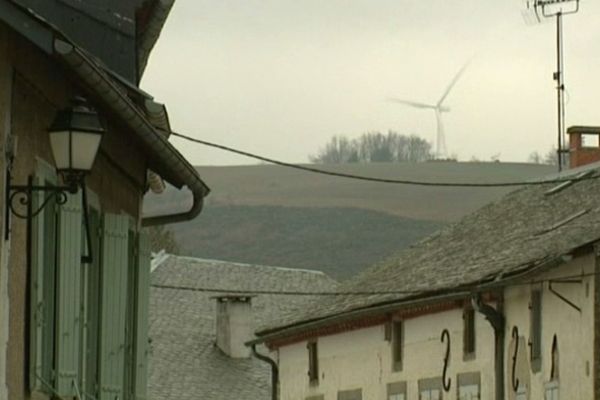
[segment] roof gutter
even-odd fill
[[[554,257],[548,258],[536,265],[499,280],[495,280],[468,288],[449,289],[445,292],[432,295],[424,294],[417,298],[388,302],[361,309],[344,312],[309,321],[302,321],[284,328],[276,328],[257,332],[258,337],[245,345],[250,346],[284,338],[337,323],[372,315],[375,313],[382,314],[395,311],[402,307],[424,306],[437,303],[441,301],[450,301],[471,298],[475,294],[505,288],[509,283],[528,278],[534,274],[559,266],[567,259],[566,254]]]
[[[161,225],[192,220],[203,210],[204,198],[211,191],[201,179],[194,167],[172,146],[164,136],[159,133],[138,108],[104,71],[80,49],[72,44],[60,39],[54,39],[54,54],[70,68],[74,73],[87,87],[91,95],[97,98],[105,107],[113,112],[132,130],[140,141],[152,153],[151,160],[158,166],[151,168],[176,187],[180,189],[186,185],[192,193],[193,199],[193,205],[188,211],[165,215],[142,218],[142,226],[148,226]]]
[[[341,314],[332,315],[324,318],[295,325],[276,331],[266,331],[264,334],[258,333],[259,337],[246,343],[247,347],[286,337],[301,333],[310,330],[318,329],[329,325],[335,323],[373,315],[374,313],[383,314],[397,310],[401,306],[422,306],[436,303],[440,301],[448,301],[464,299],[471,297],[471,291],[461,291],[450,294],[442,294],[430,297],[417,299],[400,303],[396,302],[392,303],[387,303],[362,309],[356,310]]]

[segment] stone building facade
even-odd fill
[[[54,24],[18,2],[2,0],[0,6],[0,192],[2,239],[0,243],[0,399],[14,400],[59,398],[132,399],[146,399],[148,343],[149,246],[142,233],[143,226],[193,218],[201,211],[203,198],[209,191],[194,169],[166,139],[167,120],[165,110],[137,88],[137,83],[120,78],[87,50],[84,42],[74,42]],[[31,176],[37,185],[54,186],[62,184],[50,148],[48,129],[59,110],[69,108],[73,96],[83,96],[98,113],[105,130],[94,165],[85,181],[87,187],[67,196],[67,204],[61,205],[51,199],[32,221],[32,249],[26,248],[27,223],[9,211],[9,195],[14,192],[9,185],[24,185]],[[164,216],[148,217],[142,214],[143,197],[150,187],[149,176],[160,176],[177,187],[191,189],[195,204],[191,210]],[[91,242],[87,241],[83,206],[88,209]],[[36,208],[44,203],[43,195],[35,194],[32,200]],[[92,248],[93,262],[83,262],[81,257]],[[82,199],[82,190],[86,190],[87,204]]]

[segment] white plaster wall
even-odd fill
[[[363,399],[386,399],[387,383],[406,380],[408,399],[418,399],[418,380],[424,378],[441,377],[446,346],[440,340],[442,329],[447,328],[451,333],[451,361],[447,375],[452,379],[451,391],[444,396],[445,399],[457,399],[456,375],[460,373],[481,371],[481,387],[483,399],[493,398],[494,389],[494,374],[493,370],[494,350],[494,337],[493,330],[489,324],[480,314],[476,314],[476,358],[469,361],[463,361],[462,308],[449,311],[405,320],[403,370],[399,372],[392,372],[392,347],[390,342],[385,341],[383,325],[318,338],[319,368],[320,375],[319,384],[314,386],[309,385],[307,373],[308,355],[305,342],[282,347],[279,351],[281,394],[281,400],[297,400],[316,395],[324,395],[326,400],[336,400],[338,390],[363,389]]]
[[[443,328],[449,329],[451,336],[451,361],[448,375],[452,380],[451,392],[444,394],[444,399],[457,399],[457,374],[465,372],[481,372],[481,399],[494,399],[494,333],[490,325],[481,314],[476,314],[476,359],[463,362],[462,309],[443,312],[405,320],[405,332],[403,372],[392,372],[391,343],[384,340],[384,326],[382,325],[318,338],[319,369],[320,377],[318,385],[310,386],[307,374],[308,354],[305,341],[279,348],[280,382],[281,400],[301,400],[311,396],[324,395],[324,400],[335,400],[339,390],[362,389],[364,400],[386,399],[386,383],[399,381],[407,381],[407,399],[418,400],[418,379],[441,377],[445,347],[439,340]],[[555,289],[582,308],[581,314],[548,291],[548,282],[543,284],[542,301],[542,367],[540,373],[532,373],[529,363],[529,347],[530,315],[529,311],[530,285],[511,286],[505,289],[506,340],[505,345],[505,391],[507,400],[515,397],[510,385],[512,362],[512,348],[511,331],[513,326],[518,325],[521,339],[519,354],[520,365],[518,377],[524,382],[529,382],[529,399],[544,399],[544,385],[550,380],[552,338],[555,333],[558,338],[560,399],[591,399],[593,395],[593,322],[594,298],[593,277],[585,277],[582,284],[554,284]],[[594,257],[586,254],[534,279],[546,279],[594,272]]]
[[[554,289],[581,308],[581,313],[561,300],[549,291],[547,282],[542,285],[542,369],[534,374],[531,369],[529,348],[530,328],[530,313],[529,308],[531,285],[507,288],[505,292],[506,334],[506,346],[507,352],[505,360],[507,383],[506,391],[508,399],[515,399],[509,384],[512,370],[512,342],[511,333],[513,326],[517,326],[521,337],[520,354],[517,378],[530,383],[529,399],[543,399],[545,384],[550,381],[551,359],[551,351],[553,336],[557,334],[559,355],[559,383],[560,399],[592,399],[593,394],[594,292],[594,280],[591,276],[583,278],[582,284],[553,284]],[[594,257],[590,254],[573,260],[550,272],[542,275],[538,278],[545,279],[554,278],[583,273],[592,273],[594,269]]]

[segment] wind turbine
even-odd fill
[[[402,104],[416,108],[423,109],[432,109],[435,113],[437,125],[436,146],[436,159],[447,159],[447,151],[442,117],[442,113],[450,112],[450,108],[444,105],[444,102],[457,82],[468,66],[469,62],[467,61],[454,77],[436,104],[429,104],[406,100],[395,98],[390,98],[389,101]]]

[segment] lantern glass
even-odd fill
[[[88,132],[71,132],[71,157],[72,163],[71,168],[80,171],[90,171],[96,156],[100,144],[101,134]]]
[[[104,129],[95,110],[89,106],[84,98],[76,97],[72,102],[73,106],[58,112],[52,125],[49,129],[50,143],[57,169],[69,181],[77,183],[87,173],[91,170],[99,148]]]
[[[54,158],[56,165],[57,171],[66,170],[71,167],[70,158],[70,131],[55,131],[50,133],[50,142],[51,148]]]

